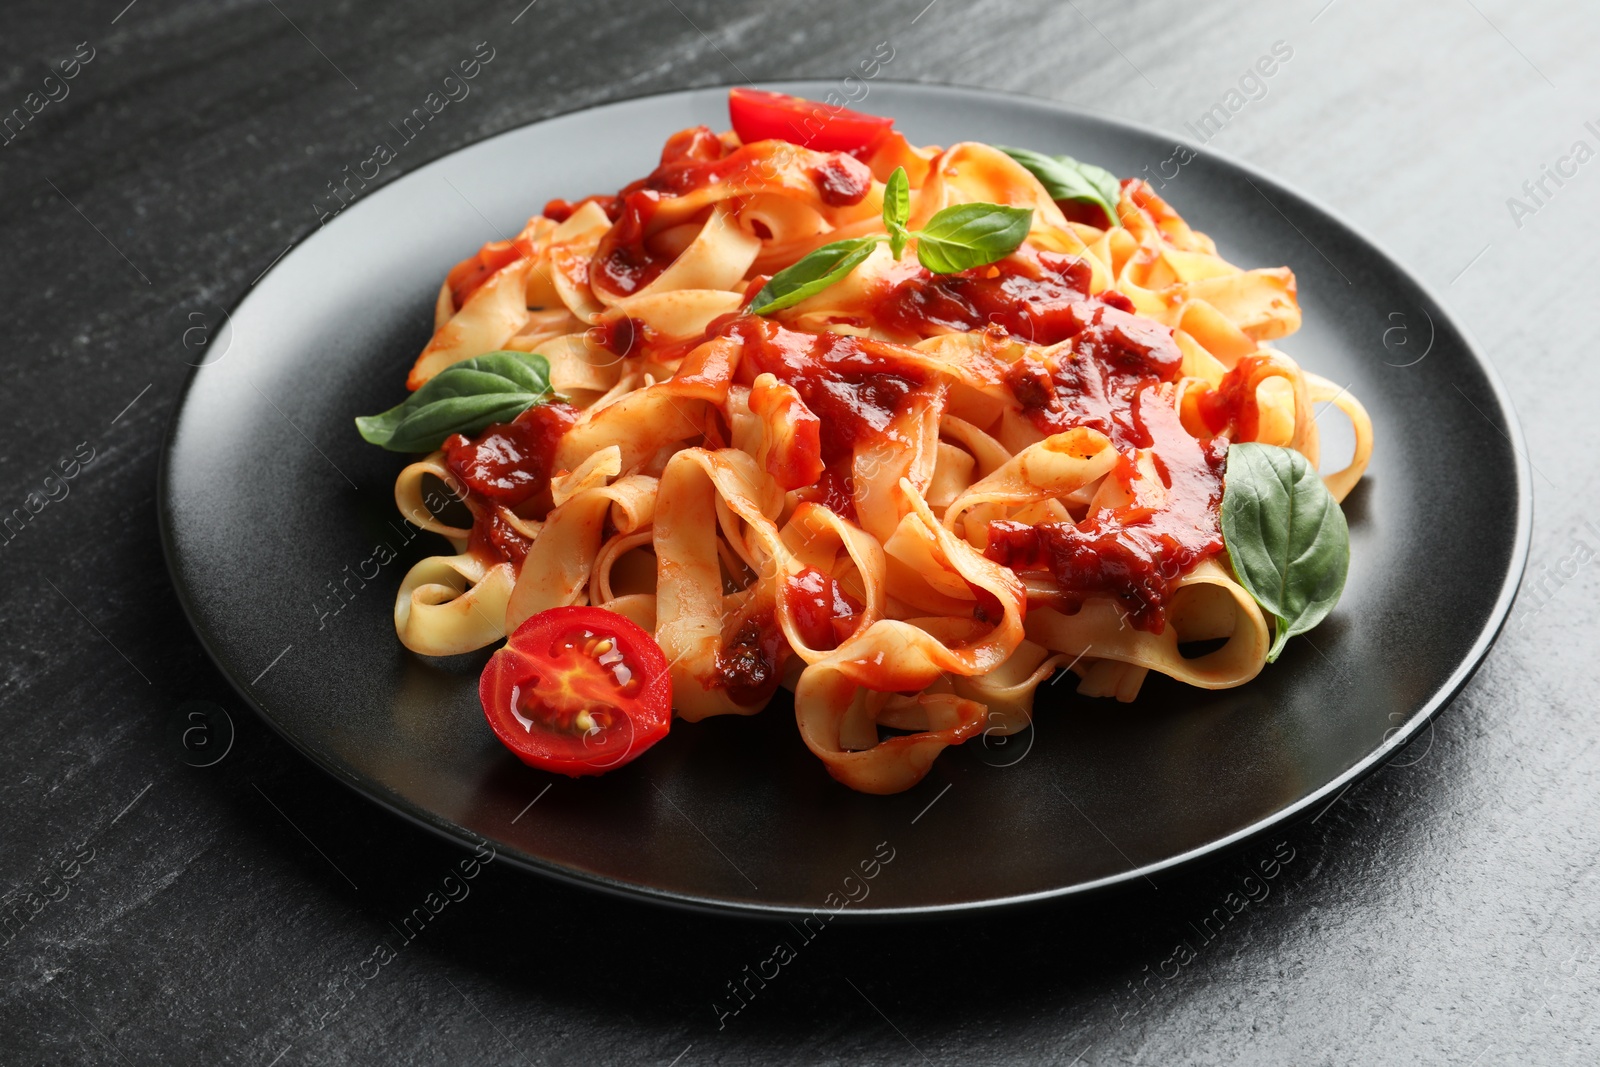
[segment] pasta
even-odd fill
[[[1355,427],[1355,456],[1323,481],[1336,500],[1351,492],[1372,454],[1372,424],[1357,400],[1274,346],[1301,323],[1291,271],[1235,267],[1140,179],[1115,187],[1114,220],[1078,201],[1057,200],[1030,168],[986,143],[917,148],[891,128],[851,152],[694,128],[669,137],[657,170],[617,195],[551,203],[512,240],[491,243],[452,270],[437,296],[434,334],[409,373],[413,390],[465,359],[506,351],[544,356],[556,399],[445,443],[401,471],[395,490],[400,511],[454,547],[417,564],[402,581],[393,616],[400,641],[419,654],[446,656],[491,646],[546,609],[582,604],[619,613],[653,636],[669,666],[673,714],[686,721],[762,712],[779,687],[791,690],[801,740],[842,784],[869,793],[896,793],[917,783],[946,746],[1028,726],[1038,685],[1069,667],[1082,694],[1133,701],[1150,671],[1208,690],[1249,683],[1267,663],[1272,621],[1230,569],[1218,518],[1230,441],[1283,446],[1319,462],[1315,403],[1333,403]],[[912,235],[955,205],[999,205],[1031,212],[1021,244],[991,264],[938,274],[889,239],[884,197],[902,170]],[[831,284],[767,314],[750,312],[768,279],[828,245],[866,238],[864,258]],[[424,503],[435,478],[465,504],[464,518],[432,513]]]

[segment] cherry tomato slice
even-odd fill
[[[851,152],[870,146],[893,125],[893,119],[866,114],[790,95],[736,87],[729,93],[729,107],[732,126],[743,144],[770,139],[778,139],[823,152]]]
[[[528,765],[574,777],[603,774],[632,760],[669,733],[671,715],[671,680],[664,654],[651,636],[627,618],[605,609],[563,606],[538,613],[522,624],[488,662],[480,679],[480,698],[487,720],[500,741]]]

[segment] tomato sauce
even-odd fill
[[[544,216],[558,223],[564,222],[585,205],[592,202],[599,204],[613,222],[619,217],[622,209],[620,197],[605,195],[592,195],[573,202],[558,198],[548,201],[542,212]]]
[[[724,689],[735,703],[747,706],[763,703],[772,697],[781,682],[783,663],[790,651],[771,610],[751,617],[743,623],[733,639],[718,652],[714,675],[710,684]]]
[[[1091,595],[1117,599],[1133,626],[1155,633],[1163,631],[1172,583],[1196,564],[1223,549],[1218,516],[1227,443],[1219,437],[1200,442],[1185,430],[1161,386],[1180,377],[1183,359],[1169,328],[1134,314],[1132,303],[1115,290],[1089,296],[1090,270],[1079,258],[1026,249],[993,266],[940,277],[923,270],[888,290],[876,311],[879,324],[897,332],[923,337],[950,330],[972,331],[997,324],[1014,336],[1040,346],[1071,343],[1046,359],[1020,359],[1007,371],[1006,382],[1024,415],[1044,434],[1085,426],[1105,434],[1122,455],[1113,476],[1132,486],[1136,450],[1153,449],[1166,498],[1146,489],[1142,499],[1079,523],[1063,522],[1036,525],[999,520],[990,525],[987,557],[1015,570],[1049,573],[1059,586],[1063,608],[1076,612]],[[1220,396],[1206,421],[1213,427],[1228,399]]]
[[[1066,312],[1082,325],[1075,334],[1070,351],[1058,353],[1044,360],[1020,359],[1008,370],[1007,381],[1024,412],[1041,432],[1053,434],[1078,426],[1095,429],[1109,437],[1119,449],[1151,447],[1150,433],[1134,419],[1134,401],[1146,388],[1177,380],[1183,360],[1169,328],[1096,300],[1074,302]]]
[[[1069,222],[1081,223],[1099,228],[1104,228],[1111,224],[1113,220],[1109,219],[1105,210],[1097,204],[1068,200],[1058,200],[1054,202]]]
[[[841,153],[834,153],[812,170],[812,179],[823,202],[831,206],[852,206],[864,200],[872,185],[873,179],[872,171],[862,162],[852,156]]]
[[[563,434],[576,422],[578,411],[569,405],[557,402],[531,407],[510,423],[491,425],[472,438],[458,434],[443,442],[445,466],[467,490],[466,504],[475,518],[469,547],[475,554],[490,560],[510,560],[519,565],[529,546],[498,514],[498,506],[515,510],[521,515],[542,519],[553,505],[549,483],[553,458]]]
[[[801,499],[822,505],[842,516],[854,519],[854,481],[849,464],[825,468],[821,476],[813,486],[799,493]]]
[[[1196,399],[1197,408],[1207,428],[1214,434],[1229,430],[1233,439],[1254,440],[1259,430],[1259,408],[1254,391],[1260,383],[1258,371],[1273,362],[1272,356],[1252,355],[1240,359],[1234,368],[1227,372],[1218,387],[1198,392]]]
[[[617,295],[629,295],[647,286],[664,272],[674,257],[653,253],[647,246],[645,240],[646,228],[660,204],[660,194],[651,190],[643,190],[623,197],[621,213],[610,231],[602,238],[590,268],[591,282]]]
[[[499,508],[490,508],[475,514],[468,542],[468,553],[492,565],[504,561],[512,563],[519,570],[531,546],[531,542],[518,533],[502,516]]]
[[[588,200],[602,203],[615,226],[603,238],[592,269],[593,280],[612,294],[627,296],[647,286],[669,266],[673,258],[652,252],[646,241],[649,226],[663,201],[755,173],[761,174],[764,149],[737,148],[732,151],[711,129],[701,126],[679,131],[666,141],[658,167],[646,177],[627,185],[615,197],[591,197],[576,203],[553,199],[545,206],[545,216],[562,221]],[[829,154],[809,172],[821,200],[832,207],[859,204],[871,190],[874,175],[864,163],[849,154],[838,152]]]
[[[1075,335],[1084,328],[1082,309],[1110,302],[1088,297],[1092,270],[1081,258],[1025,248],[998,263],[950,275],[936,275],[922,268],[888,292],[875,311],[879,325],[897,332],[924,338],[940,332],[982,330],[993,322],[1018,338],[1039,345],[1052,345]]]
[[[889,345],[849,335],[828,333],[814,334],[788,329],[769,319],[745,315],[724,324],[720,331],[743,342],[740,379],[769,373],[795,388],[808,408],[820,418],[822,460],[830,466],[851,456],[857,443],[881,439],[894,418],[904,410],[906,397],[927,384],[927,375],[921,368],[896,360]]]
[[[447,283],[450,288],[455,309],[460,310],[469,298],[496,272],[517,259],[531,254],[531,247],[525,240],[491,242],[483,246],[476,254],[457,264],[447,275]]]
[[[857,626],[863,606],[856,598],[845,592],[833,576],[811,567],[785,578],[785,588],[796,625],[808,647],[819,650],[831,650],[852,633]]]
[[[674,259],[651,251],[645,241],[647,229],[662,201],[720,182],[743,161],[728,161],[723,143],[709,128],[702,126],[679,131],[666,141],[659,165],[650,175],[623,188],[613,199],[617,210],[607,212],[615,224],[602,240],[591,269],[593,281],[611,293],[627,296],[651,284]]]
[[[662,201],[719,182],[741,163],[728,161],[721,140],[708,127],[701,126],[679,131],[666,141],[658,167],[645,178],[627,185],[615,197],[590,197],[575,204],[557,200],[546,205],[545,216],[561,221],[587,201],[600,202],[615,225],[603,238],[591,269],[593,282],[616,295],[631,295],[654,281],[671,264],[673,257],[656,254],[646,246],[647,229]]]
[[[743,346],[739,375],[746,383],[765,372],[794,387],[808,409],[820,419],[820,446],[825,475],[810,492],[802,491],[802,497],[824,504],[846,516],[853,516],[852,461],[857,445],[878,441],[886,435],[893,420],[908,408],[908,396],[929,384],[925,370],[895,359],[890,345],[849,335],[828,333],[814,334],[788,329],[769,319],[756,316],[733,317],[713,327],[723,334],[740,340]]]
[[[664,144],[658,167],[649,175],[624,187],[620,195],[625,198],[644,189],[671,196],[677,196],[715,183],[725,176],[722,172],[728,169],[716,167],[728,156],[721,139],[706,126],[698,126],[675,132]]]
[[[641,319],[623,316],[605,321],[586,332],[587,339],[596,346],[624,358],[641,352],[653,338],[653,333]]]
[[[1112,422],[1141,447],[1154,448],[1156,471],[1166,491],[1164,500],[1153,500],[1151,492],[1137,493],[1133,502],[1080,521],[1033,525],[1004,520],[990,523],[987,557],[1014,570],[1048,572],[1057,582],[1066,611],[1077,611],[1089,596],[1111,597],[1120,603],[1132,627],[1158,634],[1165,628],[1166,608],[1174,582],[1198,563],[1223,549],[1219,518],[1227,442],[1217,436],[1201,442],[1186,431],[1167,397],[1151,383],[1133,392],[1124,409],[1114,411]],[[1133,469],[1131,448],[1110,476],[1129,484]]]

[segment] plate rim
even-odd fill
[[[1169,874],[1231,853],[1271,830],[1295,825],[1330,795],[1340,794],[1384,765],[1453,702],[1481,666],[1507,623],[1531,553],[1533,488],[1524,432],[1508,389],[1475,336],[1431,285],[1360,227],[1316,197],[1228,153],[1178,140],[1191,151],[1266,186],[1332,221],[1379,256],[1385,265],[1404,277],[1443,314],[1482,373],[1495,400],[1514,459],[1516,519],[1511,556],[1494,603],[1471,646],[1432,697],[1378,747],[1311,794],[1232,833],[1183,852],[1104,877],[1027,893],[950,903],[892,907],[845,908],[831,915],[855,925],[888,921],[948,919],[1093,896],[1157,874]],[[324,756],[285,727],[231,670],[199,616],[175,544],[171,472],[178,430],[199,375],[209,364],[191,365],[163,430],[156,486],[157,524],[165,567],[186,621],[216,670],[259,719],[317,768],[367,800],[457,846],[484,844],[474,833]],[[812,915],[816,909],[707,896],[619,880],[603,874],[578,870],[495,843],[495,854],[517,868],[573,886],[640,902],[724,918],[783,920]],[[985,99],[1009,108],[1021,105],[1142,136],[1174,136],[1161,129],[1034,94],[953,83],[881,78],[872,83],[938,96]],[[719,92],[751,83],[736,81],[666,89],[616,98],[546,115],[445,150],[381,186],[344,210],[361,212],[390,187],[418,176],[462,152],[555,120],[663,97]],[[255,288],[332,222],[303,229],[281,255],[228,305],[226,322],[248,301]],[[762,85],[796,93],[836,86],[837,78],[771,79]]]

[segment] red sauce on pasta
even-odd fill
[[[598,347],[624,358],[641,352],[652,338],[648,326],[640,319],[623,316],[607,320],[587,331],[587,339]]]
[[[747,316],[731,320],[721,328],[744,344],[740,375],[751,380],[765,372],[794,387],[808,408],[821,420],[821,450],[824,463],[830,467],[842,461],[847,466],[857,444],[881,439],[911,393],[927,384],[925,371],[895,359],[889,346],[854,336],[830,333],[814,334],[788,329],[769,319]]]
[[[832,649],[853,632],[859,620],[863,605],[843,589],[831,574],[809,567],[785,578],[785,591],[798,628],[807,646],[820,650]]]
[[[621,295],[631,294],[643,288],[660,276],[671,263],[674,257],[652,252],[645,241],[646,228],[660,203],[660,194],[649,189],[626,195],[622,201],[622,209],[611,230],[602,238],[590,268],[591,283],[600,285],[610,292]]]
[[[642,190],[647,190],[669,196],[678,196],[714,183],[722,178],[728,168],[715,166],[727,158],[724,145],[719,137],[706,126],[698,126],[679,131],[671,136],[664,145],[659,165],[650,175],[625,187],[620,195],[626,198]]]
[[[831,206],[850,206],[860,203],[871,189],[873,178],[872,171],[860,160],[842,153],[834,153],[824,162],[813,169],[812,177],[822,201]]]
[[[892,421],[907,408],[907,397],[928,383],[925,371],[895,359],[891,346],[857,337],[834,333],[813,334],[788,329],[771,320],[755,316],[730,317],[714,328],[743,342],[740,376],[746,383],[765,372],[794,387],[808,409],[820,419],[819,435],[824,474],[813,487],[799,491],[802,499],[822,503],[846,517],[853,517],[852,460],[858,445],[879,440],[889,433]]]
[[[587,198],[602,204],[615,224],[602,240],[594,261],[591,280],[616,295],[630,295],[654,281],[675,257],[657,254],[648,247],[649,224],[663,201],[726,182],[759,186],[766,170],[781,170],[781,164],[763,168],[773,150],[769,144],[732,149],[707,127],[699,126],[680,131],[667,140],[658,167],[649,175],[623,188],[616,196]],[[863,162],[845,153],[830,153],[809,172],[820,200],[831,207],[859,204],[872,188],[873,174]],[[545,216],[562,221],[587,200],[573,204],[555,199],[546,205]]]
[[[853,476],[847,463],[835,467],[825,468],[817,482],[811,487],[798,493],[801,499],[822,505],[847,518],[854,518],[854,491]]]
[[[585,205],[592,202],[599,204],[613,222],[621,215],[621,201],[619,197],[610,195],[592,195],[573,202],[558,198],[547,202],[542,212],[544,216],[558,223],[564,222]]]
[[[496,272],[517,259],[530,254],[530,247],[527,241],[498,241],[485,244],[476,254],[457,264],[447,275],[447,283],[451,290],[454,307],[458,310],[464,306],[467,300]]]
[[[554,454],[563,434],[575,423],[578,413],[572,406],[558,402],[531,407],[509,424],[492,424],[471,439],[458,433],[443,443],[445,465],[467,491],[466,503],[475,518],[469,548],[483,559],[509,560],[520,566],[529,545],[499,514],[498,507],[512,509],[520,515],[542,519],[553,505],[550,484]]]
[[[1186,431],[1165,392],[1148,382],[1126,398],[1126,406],[1111,400],[1103,405],[1123,439],[1154,450],[1154,465],[1166,492],[1164,501],[1149,491],[1128,503],[1079,522],[1044,523],[1034,526],[1007,520],[991,522],[986,556],[1016,571],[1047,571],[1056,580],[1066,610],[1077,611],[1089,596],[1108,596],[1120,602],[1133,627],[1157,634],[1165,628],[1167,602],[1175,581],[1199,562],[1223,550],[1219,520],[1226,452],[1225,439],[1198,440]],[[1133,469],[1132,449],[1128,449],[1111,476],[1130,486]]]
[[[950,275],[936,275],[922,268],[885,294],[875,313],[881,327],[919,337],[950,331],[973,331],[996,323],[1018,338],[1040,345],[1052,345],[1079,333],[1084,324],[1080,305],[1096,306],[1107,301],[1088,299],[1092,271],[1081,258],[1025,248],[993,265]]]
[[[1176,380],[1183,360],[1168,328],[1097,301],[1079,301],[1067,310],[1081,325],[1069,350],[1042,360],[1027,358],[1015,362],[1007,373],[1007,381],[1024,412],[1039,430],[1050,435],[1075,427],[1090,427],[1108,436],[1119,449],[1151,447],[1150,433],[1134,419],[1134,398],[1149,386]]]
[[[530,541],[525,538],[504,519],[499,508],[493,507],[475,517],[468,541],[468,552],[480,559],[492,564],[507,561],[520,568],[531,545]]]
[[[1216,434],[1228,430],[1234,440],[1255,440],[1259,429],[1259,408],[1254,391],[1260,383],[1258,371],[1274,362],[1270,355],[1249,355],[1240,359],[1234,368],[1226,373],[1217,388],[1197,391],[1196,400],[1197,408],[1207,428]]]
[[[717,653],[715,672],[710,684],[725,689],[732,700],[741,705],[761,704],[770,699],[781,682],[783,662],[789,651],[782,631],[770,610],[746,619],[731,641],[725,644]]]
[[[595,256],[591,280],[613,294],[629,295],[649,285],[669,266],[675,256],[657,254],[647,246],[648,227],[662,201],[723,181],[748,161],[727,155],[722,140],[706,126],[685,129],[671,136],[664,147],[659,165],[650,175],[623,188],[614,199],[619,208],[612,216],[615,225],[603,238]]]
[[[1225,442],[1200,442],[1184,430],[1170,402],[1156,388],[1179,377],[1183,359],[1169,328],[1134,314],[1130,300],[1113,290],[1089,297],[1090,267],[1077,257],[1026,249],[992,266],[944,276],[920,270],[888,291],[875,311],[879,325],[896,332],[923,337],[950,330],[971,331],[997,324],[1016,337],[1042,347],[1071,341],[1070,349],[1043,360],[1024,358],[1010,368],[1006,381],[1023,412],[1043,434],[1082,426],[1103,432],[1124,456],[1116,476],[1129,484],[1135,449],[1155,449],[1157,469],[1168,491],[1164,502],[1139,501],[1082,523],[1023,524],[1004,520],[991,524],[988,557],[1016,570],[1049,572],[1055,579],[1067,610],[1077,610],[1090,595],[1117,598],[1136,627],[1157,633],[1165,627],[1165,606],[1173,581],[1222,548],[1219,521]]]

